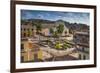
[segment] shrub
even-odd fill
[[[62,49],[62,47],[61,43],[57,42],[56,41],[55,48],[58,49]]]

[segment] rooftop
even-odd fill
[[[89,33],[87,32],[75,32],[75,34],[87,35],[89,35]]]

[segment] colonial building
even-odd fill
[[[75,32],[74,37],[74,41],[76,44],[80,44],[89,45],[89,33],[87,32]]]
[[[64,21],[60,20],[56,21],[56,23],[57,27],[59,24],[63,24],[64,25],[64,29],[62,35],[63,36],[69,35],[69,30],[65,25]]]
[[[87,32],[76,32],[74,35],[74,39],[73,40],[76,45],[76,51],[77,49],[76,57],[77,57],[82,60],[90,59],[89,58],[89,33]],[[75,56],[75,55],[74,54],[74,56]]]
[[[44,30],[43,28],[41,33],[45,36],[50,36],[49,28],[44,28]]]
[[[31,62],[38,61],[42,61],[42,57],[43,59],[42,54],[42,50],[40,50],[40,47],[36,44],[35,44],[30,41],[24,41],[26,40],[22,41],[21,46],[21,62],[29,62],[33,61]]]
[[[25,22],[27,23],[23,23],[21,26],[21,36],[22,38],[27,37],[31,37],[35,36],[36,32],[35,28],[32,24],[31,22]]]
[[[80,60],[88,60],[89,59],[89,48],[84,47],[84,49],[81,47],[76,49],[75,52],[72,53],[72,54],[70,54],[72,56]],[[86,49],[84,50],[84,49]]]
[[[50,31],[50,27],[51,29],[52,27],[55,32],[56,28],[59,24],[63,24],[64,26],[64,30],[62,34],[62,36],[70,35],[69,34],[69,29],[64,25],[66,24],[60,21],[58,21],[56,22],[45,23],[41,24],[42,26],[41,34],[43,34],[45,36],[50,36],[51,35]],[[23,38],[28,37],[32,37],[36,36],[36,27],[34,26],[33,25],[31,21],[29,22],[30,21],[26,22],[25,22],[21,24],[21,37]]]

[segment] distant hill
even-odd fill
[[[89,26],[85,24],[80,23],[76,24],[78,23],[71,23],[65,22],[65,26],[70,29],[78,31],[82,30],[87,31],[89,30]]]
[[[32,21],[34,23],[39,23],[43,24],[43,23],[45,24],[48,23],[46,24],[51,23],[55,23],[55,21],[46,20],[40,19],[28,19],[28,21]]]
[[[89,31],[89,26],[85,24],[79,23],[72,23],[65,21],[61,20],[53,21],[41,19],[30,19],[26,20],[21,20],[21,24],[24,25],[30,22],[32,22],[32,24],[39,24],[37,23],[42,24],[43,27],[46,28],[50,28],[55,26],[61,23],[63,24],[68,28],[72,30],[79,31]]]

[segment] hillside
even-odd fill
[[[27,20],[21,20],[21,24],[24,25],[31,22],[31,23],[35,25],[36,24],[42,24],[43,28],[50,28],[60,24],[63,24],[68,28],[72,30],[79,31],[89,31],[89,26],[85,24],[79,23],[72,23],[65,21],[61,20],[53,21],[40,19],[29,19]]]

